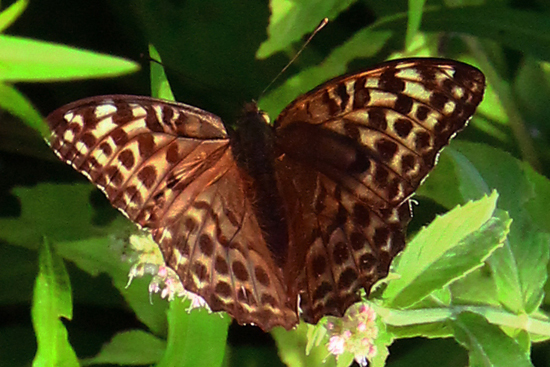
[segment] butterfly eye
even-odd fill
[[[375,282],[386,275],[391,261],[405,245],[405,230],[411,216],[409,198],[433,168],[440,150],[464,127],[483,97],[485,83],[483,73],[468,65],[444,59],[405,59],[391,61],[361,72],[334,79],[299,97],[282,111],[272,127],[263,126],[270,118],[254,104],[245,105],[246,122],[263,125],[252,130],[268,134],[266,141],[275,143],[260,146],[253,134],[228,135],[220,118],[203,110],[183,104],[136,96],[98,96],[74,102],[53,112],[46,118],[52,131],[50,145],[61,159],[85,175],[104,191],[111,203],[139,226],[149,231],[160,248],[167,265],[176,272],[185,289],[202,297],[213,311],[225,311],[242,324],[253,323],[267,330],[279,325],[291,330],[298,322],[300,316],[307,322],[316,323],[325,315],[342,316],[348,307],[359,299],[359,291],[362,287],[367,293]],[[298,301],[302,314],[298,316]]]
[[[270,124],[270,119],[268,114],[263,111],[259,111],[259,113],[262,119],[268,124]]]

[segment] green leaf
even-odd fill
[[[455,157],[453,153],[456,141],[452,141],[450,146],[444,148],[433,171],[430,172],[426,180],[417,190],[413,197],[420,197],[429,198],[445,208],[450,210],[454,207],[467,201],[463,197],[459,187],[456,183],[459,179],[457,169],[455,162]],[[478,197],[484,194],[488,194],[491,192],[484,185],[485,190],[480,190]],[[475,168],[471,167],[475,171]]]
[[[424,11],[421,29],[427,32],[453,32],[462,33],[489,39],[510,48],[550,61],[550,17],[545,12],[540,12],[521,10],[505,7],[496,7],[493,3],[482,6],[472,6],[457,8],[441,8],[435,11]]]
[[[446,206],[474,198],[497,188],[500,197],[498,207],[508,212],[513,221],[508,238],[503,248],[495,252],[488,262],[492,272],[490,282],[495,282],[497,289],[496,299],[493,294],[484,293],[489,303],[497,302],[514,311],[531,313],[539,306],[543,298],[543,287],[547,279],[547,266],[550,254],[550,222],[547,218],[547,209],[550,204],[550,181],[545,177],[537,173],[526,164],[514,158],[508,153],[485,145],[460,141],[454,141],[451,148],[446,149],[442,158],[443,169],[436,168],[423,187],[419,191],[423,196],[427,196]],[[460,280],[479,287],[481,282],[487,282],[487,276],[480,274],[470,274],[477,279]],[[463,293],[465,303],[472,297],[480,299],[471,291],[471,297]],[[467,289],[470,285],[462,284],[460,288]]]
[[[225,352],[228,328],[231,321],[231,318],[224,314],[212,314],[205,309],[194,309],[189,313],[187,304],[177,299],[170,303],[170,309],[168,313],[169,326],[167,347],[162,359],[157,365],[157,367],[177,366],[210,366],[212,367],[221,366]]]
[[[550,180],[546,177],[537,172],[527,164],[522,164],[521,166],[523,174],[530,184],[533,195],[525,201],[524,208],[526,209],[533,224],[540,228],[540,230],[550,234],[550,221],[547,215],[548,213],[548,206],[550,202]]]
[[[417,337],[432,338],[448,338],[453,336],[453,332],[447,322],[449,314],[436,322],[424,323],[409,325],[405,327],[399,326],[388,325],[388,330],[394,335],[396,339]]]
[[[274,328],[271,332],[272,337],[275,339],[281,360],[288,366],[295,367],[319,366],[322,365],[328,367],[336,366],[336,361],[329,353],[326,347],[326,333],[317,335],[325,330],[324,326],[320,325],[314,326],[301,322],[295,330],[289,332],[281,327]],[[318,330],[314,337],[312,330]],[[306,349],[307,344],[311,345]]]
[[[520,10],[492,4],[478,6],[469,6],[449,8],[445,7],[431,7],[425,10],[422,15],[422,23],[420,29],[424,32],[441,32],[465,34],[492,40],[501,45],[536,56],[541,59],[550,61],[550,25],[549,16],[543,12]],[[408,19],[400,16],[386,19],[379,19],[380,29],[398,30],[407,27]]]
[[[409,7],[408,12],[408,20],[406,37],[405,46],[406,49],[410,49],[412,44],[415,36],[419,30],[421,24],[423,11],[425,0],[409,0],[408,3]]]
[[[9,6],[9,7],[0,13],[0,32],[2,32],[10,26],[24,11],[27,7],[29,2],[28,0],[18,0],[18,1]]]
[[[400,255],[393,271],[401,276],[390,281],[383,294],[385,302],[395,308],[407,307],[421,300],[429,294],[478,267],[482,265],[484,260],[501,244],[506,235],[509,222],[505,215],[501,218],[491,218],[495,210],[497,196],[495,192],[492,195],[456,208],[445,215],[437,218],[426,228],[420,231]]]
[[[498,207],[508,211],[513,220],[508,238],[503,249],[496,252],[489,262],[498,290],[498,301],[515,312],[525,312],[530,313],[536,309],[542,300],[542,286],[546,283],[550,246],[549,232],[543,230],[546,218],[545,209],[549,204],[550,180],[534,172],[529,166],[514,158],[510,154],[485,145],[461,142],[457,142],[454,146],[461,158],[457,161],[459,167],[468,166],[475,167],[475,173],[488,189],[498,188],[500,198]],[[460,174],[458,182],[464,198],[473,194],[466,175]]]
[[[157,363],[161,358],[166,347],[166,342],[158,338],[151,334],[141,330],[133,330],[122,332],[115,335],[108,343],[104,345],[99,353],[95,357],[86,359],[82,361],[82,365],[105,364],[130,365],[147,365]]]
[[[120,232],[115,229],[103,237],[97,237],[75,241],[64,241],[56,243],[56,249],[64,258],[73,262],[81,269],[95,276],[103,273],[108,274],[115,286],[135,313],[138,319],[146,325],[153,332],[158,335],[165,335],[167,327],[165,313],[169,303],[165,300],[155,298],[153,302],[148,292],[149,279],[145,277],[141,278],[134,278],[130,285],[128,276],[131,265],[123,260],[123,253],[124,243],[119,243],[113,233]],[[120,219],[131,225],[124,217]]]
[[[28,188],[24,187],[14,188],[13,193],[21,200],[21,215],[18,219],[0,218],[0,238],[10,243],[29,248],[37,249],[43,236],[50,238],[52,242],[80,240],[87,237],[100,236],[109,234],[109,228],[91,226],[93,212],[89,200],[90,193],[95,188],[89,184],[60,185],[46,184],[41,184]]]
[[[167,78],[163,67],[161,63],[162,61],[159,54],[156,49],[153,45],[149,45],[149,54],[152,60],[150,64],[151,74],[151,95],[155,98],[159,98],[174,101],[175,99]]]
[[[47,137],[50,135],[50,131],[47,125],[44,121],[42,117],[31,104],[17,89],[10,85],[6,84],[0,82],[0,107],[13,115],[18,117],[26,123],[26,124],[40,133],[42,137]]]
[[[0,80],[11,82],[34,82],[70,80],[117,76],[139,70],[139,65],[131,61],[111,56],[73,48],[67,46],[0,34]]]
[[[529,357],[515,341],[507,335],[497,326],[490,324],[481,316],[470,313],[461,313],[452,324],[457,341],[469,351],[470,366],[475,367],[528,367],[532,366]]]
[[[302,36],[313,31],[322,20],[326,17],[333,19],[341,12],[348,8],[348,7],[357,0],[333,0],[318,2],[320,1],[296,0],[292,1],[286,0],[270,0],[271,15],[269,23],[268,32],[269,38],[261,44],[256,54],[256,58],[264,59],[279,51],[283,51],[294,42],[300,40]]]
[[[16,219],[0,218],[0,238],[8,243],[32,249],[38,249],[42,235],[51,239],[58,254],[73,262],[81,269],[95,276],[104,272],[113,279],[113,283],[136,313],[137,317],[154,332],[162,336],[166,331],[166,321],[164,313],[168,303],[164,300],[160,300],[152,304],[148,294],[148,280],[142,278],[133,280],[132,284],[128,287],[128,274],[131,266],[123,261],[122,252],[123,245],[116,237],[127,238],[130,231],[135,231],[135,225],[121,215],[109,225],[101,227],[92,224],[93,211],[89,201],[90,194],[94,187],[89,184],[58,185],[48,184],[40,184],[30,188],[17,188],[13,190],[21,202],[21,217]]]
[[[68,341],[68,333],[60,319],[61,317],[72,320],[72,309],[71,290],[69,278],[61,258],[53,252],[46,239],[40,249],[39,258],[39,271],[35,285],[32,309],[32,319],[37,341],[38,349],[32,366],[79,366],[76,355]]]

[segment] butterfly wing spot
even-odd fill
[[[194,279],[195,285],[196,283],[196,288],[200,288],[201,286],[202,285],[198,285],[207,281],[209,275],[208,272],[206,265],[198,261],[197,261],[193,264],[192,269],[192,271],[196,277],[196,279]]]
[[[75,137],[75,133],[72,129],[68,129],[68,130],[64,132],[63,139],[65,143],[65,144],[70,143],[72,143]]]
[[[352,104],[352,110],[359,109],[366,105],[370,102],[370,92],[368,87],[367,89],[367,81],[366,77],[362,76],[355,81],[354,86]]]
[[[391,164],[398,151],[398,145],[394,142],[386,138],[381,138],[375,142],[375,148],[378,152],[382,162],[386,163]]]
[[[126,132],[123,128],[119,128],[117,127],[108,135],[110,135],[108,139],[112,140],[112,143],[113,141],[115,147],[122,147],[126,146],[127,143],[128,145],[129,138],[128,134]]]
[[[156,150],[156,145],[154,136],[151,134],[142,134],[137,137],[138,149],[140,158],[144,159],[144,160],[150,157]]]
[[[94,109],[94,114],[96,119],[99,120],[103,119],[104,117],[112,115],[118,111],[118,109],[112,104],[107,103],[99,105]]]
[[[221,256],[219,254],[216,258],[214,266],[215,271],[221,275],[228,275],[229,273],[229,267],[227,261]]]
[[[130,149],[126,149],[122,151],[121,151],[117,158],[120,164],[127,170],[131,170],[133,167],[135,163],[135,158],[132,150]]]
[[[446,80],[444,84],[444,86],[446,90],[450,90],[453,97],[457,100],[463,100],[468,95],[465,93],[465,89],[459,86],[454,85],[451,83],[447,83],[451,81],[450,80]]]
[[[394,103],[393,110],[399,114],[400,114],[404,116],[409,114],[412,110],[414,106],[414,104],[413,99],[409,96],[405,94],[398,94],[397,97],[396,101]]]
[[[420,123],[425,121],[428,117],[428,115],[431,111],[428,107],[423,105],[420,105],[416,107],[416,111],[414,115],[416,118]]]
[[[247,282],[249,279],[248,271],[247,270],[243,263],[239,261],[234,261],[231,266],[232,270],[232,272],[239,281],[243,282]]]
[[[213,241],[209,236],[205,234],[201,234],[199,238],[199,248],[202,254],[207,257],[211,257],[214,252],[214,245]]]
[[[221,281],[216,284],[215,289],[215,293],[219,296],[224,299],[230,299],[230,298],[232,294],[232,290],[231,286],[228,283]]]
[[[84,127],[83,131],[87,131],[92,132],[99,137],[103,137],[109,135],[110,132],[118,128],[120,124],[115,123],[112,116],[105,116],[100,119],[96,119],[92,120],[94,122],[90,122],[86,120],[83,121],[87,121]],[[84,118],[81,115],[80,118]]]
[[[140,170],[137,175],[137,178],[143,186],[147,189],[151,189],[157,180],[157,171],[154,165],[147,165]]]
[[[175,143],[171,143],[166,150],[166,155],[165,157],[168,164],[173,165],[179,162],[183,157],[183,155],[180,155],[179,148],[179,147],[176,141]]]
[[[397,70],[393,68],[388,68],[382,72],[378,79],[378,88],[389,91],[394,94],[397,94],[404,91],[407,83],[400,77],[396,76]]]
[[[332,254],[332,258],[335,264],[339,266],[343,265],[344,263],[350,259],[350,253],[348,250],[348,246],[345,242],[341,241],[334,246]]]
[[[149,106],[144,109],[142,108],[143,112],[143,116],[145,124],[150,131],[159,133],[163,133],[166,131],[160,121],[162,120],[162,116],[158,115],[163,112],[159,106]]]
[[[263,286],[267,288],[269,287],[271,283],[269,277],[269,276],[265,270],[261,267],[257,265],[254,269],[254,272],[256,280]]]

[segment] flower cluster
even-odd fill
[[[141,277],[146,274],[150,274],[153,276],[149,286],[149,290],[150,294],[159,293],[161,298],[167,299],[170,301],[177,297],[191,300],[189,311],[195,308],[209,308],[207,304],[203,298],[191,292],[185,290],[177,274],[171,268],[167,267],[157,245],[150,237],[138,236],[130,236],[130,246],[135,256],[128,257],[133,264],[129,274],[129,285],[134,277]]]
[[[375,312],[369,305],[362,303],[357,303],[349,308],[344,317],[340,318],[330,317],[325,325],[329,335],[329,340],[327,346],[330,353],[338,357],[346,352],[353,354],[357,363],[362,366],[367,366],[368,362],[377,354],[377,349],[374,342],[378,335],[378,329],[375,322],[376,318]]]

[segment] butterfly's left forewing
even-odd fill
[[[454,61],[437,59],[406,59],[388,62],[364,72],[334,79],[295,100],[281,114],[274,123],[279,158],[276,162],[277,182],[285,202],[290,240],[290,253],[284,276],[300,296],[304,320],[315,323],[324,315],[342,316],[349,305],[358,299],[358,290],[363,287],[368,292],[375,281],[386,275],[392,258],[404,247],[406,227],[410,219],[409,198],[433,167],[440,151],[458,131],[464,127],[482,98],[485,84],[483,74],[471,66]]]
[[[149,230],[162,251],[165,261],[178,275],[186,290],[201,295],[213,311],[226,311],[240,323],[254,323],[266,330],[278,325],[291,329],[297,322],[296,302],[289,302],[280,268],[274,262],[266,244],[245,188],[246,175],[236,164],[228,137],[222,122],[217,116],[188,105],[135,96],[101,96],[74,102],[53,112],[47,119],[52,131],[51,146],[59,157],[84,174],[104,191],[111,203],[137,224]]]

